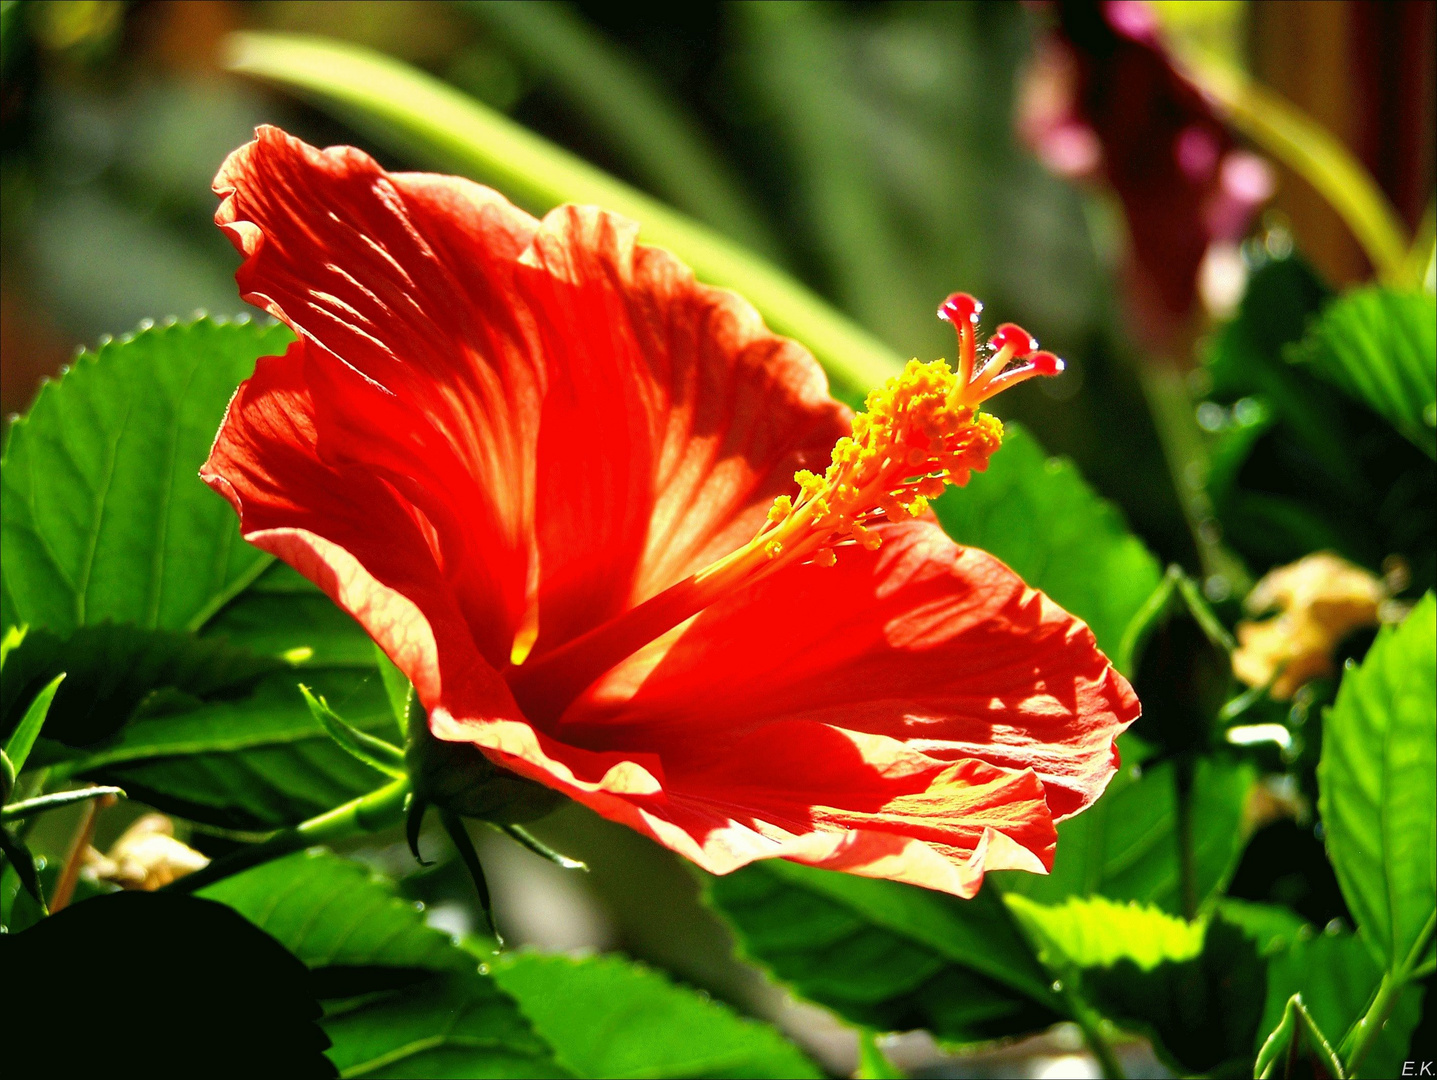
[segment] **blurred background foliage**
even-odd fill
[[[1144,352],[1126,318],[1117,282],[1126,228],[1115,198],[1053,177],[1015,137],[1015,108],[1046,13],[1017,3],[693,3],[657,9],[599,3],[316,2],[4,0],[0,124],[0,403],[7,415],[27,407],[41,378],[59,371],[79,346],[170,314],[239,315],[234,251],[213,224],[212,174],[259,122],[277,123],[312,144],[357,143],[392,168],[414,164],[284,92],[226,73],[219,57],[226,35],[245,28],[310,33],[367,46],[417,66],[787,269],[899,353],[925,359],[952,353],[950,329],[932,316],[940,298],[960,288],[987,302],[987,323],[1019,321],[1070,363],[1064,379],[1033,381],[999,400],[999,412],[1021,420],[1046,450],[1069,456],[1163,562],[1199,563],[1140,381]],[[1305,181],[1279,164],[1277,191],[1244,255],[1255,285],[1237,319],[1194,350],[1208,365],[1181,372],[1202,404],[1197,423],[1214,437],[1211,494],[1229,538],[1255,574],[1328,545],[1376,569],[1389,552],[1433,550],[1431,510],[1431,463],[1365,412],[1340,419],[1362,456],[1314,475],[1301,412],[1330,392],[1279,359],[1333,291],[1371,279],[1372,266],[1340,217]],[[1181,1],[1154,4],[1167,32],[1266,82],[1336,134],[1370,171],[1410,231],[1417,228],[1435,183],[1432,3]],[[733,960],[729,938],[699,900],[694,878],[646,840],[569,806],[542,828],[594,869],[579,881],[493,835],[483,842],[501,924],[512,939],[558,949],[621,947],[754,1012],[777,1016],[832,1068],[844,1068],[852,1037]],[[1289,902],[1319,926],[1346,911],[1311,831],[1276,811],[1234,873],[1234,895]],[[472,928],[467,879],[454,859],[404,885],[459,931]],[[408,857],[398,844],[366,855],[403,875]],[[1432,584],[1432,566],[1406,567],[1413,593]],[[1330,686],[1294,704],[1295,713],[1332,696]],[[74,821],[52,814],[56,838]]]
[[[1024,421],[1050,450],[1069,455],[1163,558],[1186,559],[1191,547],[1133,371],[1133,351],[1111,285],[1123,233],[1115,207],[1052,176],[1013,138],[1014,98],[1042,18],[1017,4],[689,4],[657,15],[608,4],[306,2],[4,2],[3,128],[3,411],[15,413],[80,344],[129,329],[144,317],[242,311],[230,278],[237,257],[210,223],[214,203],[207,187],[218,162],[262,120],[278,122],[312,143],[357,142],[391,166],[405,164],[317,111],[220,70],[220,41],[243,27],[308,32],[370,46],[420,67],[789,269],[900,353],[927,358],[952,351],[947,328],[931,316],[937,300],[959,287],[985,298],[991,318],[1022,322],[1070,362],[1070,374],[1005,395],[1000,408]],[[1168,30],[1251,70],[1347,140],[1413,227],[1432,185],[1433,141],[1429,4],[1159,3]],[[1300,235],[1303,250],[1334,286],[1366,276],[1362,252],[1337,217],[1300,179],[1284,174],[1268,224]]]

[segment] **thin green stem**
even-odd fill
[[[1176,840],[1178,847],[1179,893],[1182,916],[1190,922],[1197,917],[1198,895],[1194,835],[1194,818],[1192,802],[1195,763],[1191,754],[1182,754],[1176,759],[1174,774],[1176,809]]]
[[[54,793],[11,803],[0,809],[0,821],[9,822],[53,809],[106,796],[124,797],[125,793],[121,788],[110,786],[99,786],[76,790]]]
[[[1343,1055],[1347,1075],[1353,1076],[1370,1048],[1373,1041],[1383,1028],[1402,992],[1421,968],[1423,959],[1437,931],[1437,911],[1433,911],[1404,960],[1396,969],[1385,973],[1370,1006],[1345,1037],[1340,1051]]]
[[[275,835],[266,841],[238,851],[178,880],[164,889],[168,891],[191,893],[234,874],[279,857],[318,844],[330,844],[355,836],[380,830],[398,823],[402,818],[405,804],[411,790],[409,779],[405,777]]]
[[[1178,498],[1189,527],[1203,572],[1205,589],[1209,596],[1242,595],[1250,584],[1248,574],[1238,559],[1223,545],[1213,505],[1206,491],[1209,457],[1202,433],[1197,424],[1192,401],[1182,372],[1174,365],[1152,358],[1138,366],[1139,379],[1151,413]]]
[[[1061,995],[1067,1005],[1070,1016],[1078,1026],[1089,1049],[1097,1060],[1104,1076],[1110,1080],[1125,1080],[1126,1075],[1112,1045],[1102,1031],[1103,1020],[1100,1014],[1092,1008],[1074,987],[1074,978],[1064,978],[1061,982]]]

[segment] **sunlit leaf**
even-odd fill
[[[1040,904],[1015,893],[1004,899],[1033,942],[1038,943],[1045,961],[1051,969],[1108,967],[1126,959],[1145,971],[1165,962],[1180,962],[1192,959],[1203,950],[1203,924],[1187,921],[1154,907],[1129,902],[1120,903],[1101,897],[1073,897],[1054,905]]]
[[[81,355],[67,374],[42,389],[31,410],[12,425],[0,470],[3,599],[0,616],[5,625],[24,624],[60,635],[108,621],[151,629],[192,630],[200,627],[269,563],[270,557],[242,542],[232,509],[197,478],[231,395],[260,355],[281,351],[291,336],[285,328],[251,323],[222,324],[203,319],[193,323],[151,328]]]
[[[1266,1001],[1259,1033],[1264,1036],[1278,1027],[1290,996],[1299,991],[1315,1023],[1337,1046],[1345,1033],[1369,1005],[1381,979],[1381,971],[1357,936],[1346,932],[1331,932],[1297,939],[1270,959],[1268,966]],[[1356,1073],[1360,1077],[1382,1078],[1400,1075],[1402,1062],[1409,1056],[1409,1044],[1421,1014],[1423,989],[1412,985],[1402,994],[1382,1031],[1378,1033]]]
[[[739,1017],[727,1007],[671,982],[659,973],[616,956],[575,958],[525,951],[499,955],[491,964],[494,977],[554,1049],[558,1061],[580,1077],[818,1077],[824,1074],[777,1031],[760,1023]]]
[[[1321,762],[1318,767],[1319,803],[1329,854],[1360,935],[1384,970],[1400,974],[1416,968],[1432,951],[1437,908],[1437,598],[1429,592],[1398,628],[1384,628],[1360,665],[1345,674],[1334,706],[1325,713]]]

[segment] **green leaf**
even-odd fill
[[[1409,562],[1418,592],[1437,581],[1437,525],[1428,509],[1437,497],[1437,470],[1430,459],[1373,410],[1316,375],[1312,365],[1290,363],[1287,357],[1328,304],[1330,292],[1300,258],[1267,261],[1254,271],[1237,317],[1212,337],[1206,352],[1206,371],[1212,381],[1211,399],[1199,407],[1199,419],[1214,437],[1208,484],[1226,539],[1258,573],[1326,548],[1377,571],[1388,555],[1399,554]]]
[[[1281,1022],[1267,1037],[1259,1051],[1253,1074],[1259,1080],[1296,1078],[1305,1075],[1326,1076],[1342,1080],[1345,1072],[1328,1039],[1318,1027],[1305,1005],[1301,993],[1294,993],[1286,1003]]]
[[[458,91],[401,62],[360,47],[303,35],[245,32],[228,38],[228,69],[288,85],[382,143],[425,164],[492,184],[531,210],[543,212],[562,202],[602,205],[641,223],[641,239],[674,252],[705,282],[735,289],[751,299],[772,329],[805,343],[849,396],[856,398],[900,369],[902,361],[896,354],[788,275],[721,236],[599,170]]]
[[[1230,1075],[1250,1069],[1254,1046],[1259,1035],[1264,999],[1264,965],[1255,941],[1240,928],[1215,915],[1203,925],[1201,953],[1187,959],[1168,959],[1146,969],[1129,959],[1081,970],[1080,979],[1084,996],[1116,1024],[1150,1034],[1159,1053],[1177,1073]]]
[[[1437,598],[1429,592],[1399,627],[1382,629],[1361,665],[1345,674],[1334,706],[1324,714],[1322,755],[1318,766],[1319,804],[1329,854],[1360,935],[1382,967],[1400,977],[1417,967],[1432,950],[1433,924],[1437,914],[1437,716]]]
[[[906,1080],[906,1074],[895,1066],[883,1052],[874,1033],[867,1028],[859,1030],[859,1069],[854,1073],[855,1080]]]
[[[1126,529],[1117,510],[1097,496],[1067,460],[1047,457],[1036,440],[1016,424],[1008,423],[1001,449],[992,457],[987,473],[974,475],[967,488],[951,490],[936,502],[935,509],[944,528],[957,542],[981,548],[1000,558],[1028,583],[1089,624],[1101,648],[1111,657],[1117,656],[1127,624],[1159,584],[1163,570],[1154,555]]]
[[[267,565],[271,557],[241,541],[233,510],[197,478],[233,391],[261,355],[281,351],[292,335],[284,327],[244,323],[222,324],[205,320],[153,328],[80,355],[62,379],[43,387],[30,411],[11,426],[0,470],[1,622],[47,629],[59,636],[107,621],[153,629],[196,630]]]
[[[42,629],[29,632],[0,677],[0,731],[14,723],[21,705],[41,686],[62,671],[68,674],[51,707],[44,738],[74,746],[84,746],[113,735],[141,706],[158,707],[161,695],[169,703],[241,696],[264,675],[287,667],[282,661],[260,656],[222,640],[202,638],[187,632],[107,624],[81,628],[62,638]]]
[[[1051,969],[1108,967],[1126,959],[1145,972],[1164,962],[1180,962],[1192,959],[1202,951],[1204,926],[1134,902],[1120,903],[1101,897],[1072,897],[1056,905],[1040,904],[1017,894],[1005,896],[1005,902],[1039,948],[1040,959]]]
[[[1379,413],[1430,457],[1437,458],[1437,300],[1422,291],[1402,292],[1377,286],[1350,292],[1328,306],[1303,342],[1290,354],[1290,358],[1310,366],[1313,371]]]
[[[378,966],[461,972],[474,971],[476,961],[453,944],[447,935],[426,925],[421,909],[397,896],[392,884],[362,865],[317,848],[277,859],[205,887],[199,894],[229,905],[277,939],[311,968]]]
[[[1148,768],[1132,762],[1133,746],[1126,736],[1118,741],[1127,762],[1114,777],[1103,797],[1081,814],[1061,823],[1053,871],[1047,877],[1014,871],[997,872],[991,878],[1004,889],[1050,905],[1070,896],[1097,895],[1155,905],[1174,914],[1181,910],[1177,833],[1175,766],[1170,761]],[[1196,765],[1192,789],[1196,893],[1200,905],[1223,887],[1235,869],[1245,842],[1242,825],[1243,806],[1256,775],[1251,767],[1217,758],[1200,758]]]
[[[376,665],[375,648],[369,636],[350,615],[335,605],[320,589],[286,564],[275,562],[212,619],[203,630],[203,637],[220,638],[258,654],[284,659],[304,669],[342,667],[372,671]]]
[[[339,748],[309,711],[290,671],[266,677],[245,699],[204,703],[169,715],[140,716],[107,740],[56,762],[52,774],[58,779],[78,776],[120,784],[134,797],[169,812],[216,826],[239,829],[274,829],[297,823],[381,786],[388,778]],[[343,710],[350,723],[366,732],[389,740],[399,739],[378,674],[332,668],[306,672],[304,678]]]
[[[541,1036],[553,1047],[559,1062],[579,1077],[818,1077],[824,1074],[773,1027],[736,1016],[732,1010],[640,964],[614,956],[575,958],[525,951],[500,955],[491,965],[495,980],[516,1002]]]
[[[849,1021],[881,1031],[927,1028],[940,1040],[963,1043],[1032,1032],[1062,1017],[1062,1009],[1045,972],[1009,916],[996,891],[985,889],[969,902],[911,886],[814,869],[772,859],[707,882],[707,897],[736,931],[742,951],[805,997],[831,1008]]]
[[[378,771],[397,779],[406,775],[404,767],[404,753],[397,746],[369,735],[349,724],[330,708],[322,697],[316,698],[307,686],[300,684],[299,689],[312,715],[339,746],[358,760]]]
[[[1262,967],[1255,940],[1241,929],[1218,918],[1189,922],[1150,906],[1117,903],[1100,897],[1073,898],[1056,905],[1040,904],[1012,894],[1005,899],[1050,971],[1075,984],[1081,996],[1117,1023],[1144,1029],[1156,1038],[1158,1051],[1182,1071],[1205,1071],[1246,1056],[1262,1010]]]
[[[24,767],[33,746],[47,718],[51,704],[61,684],[66,677],[63,672],[53,678],[31,701],[24,715],[11,734],[4,747],[4,753],[14,774],[18,774]]]
[[[318,849],[270,862],[207,887],[200,894],[228,905],[271,935],[314,970],[327,1000],[323,1028],[333,1044],[327,1054],[345,1076],[409,1076],[540,1077],[564,1075],[549,1049],[493,979],[480,973],[474,958],[425,924],[421,909],[398,898],[392,885],[363,867]]]
[[[1340,1042],[1343,1035],[1365,1011],[1378,988],[1383,974],[1357,936],[1346,932],[1332,932],[1299,938],[1269,960],[1265,1006],[1259,1032],[1266,1033],[1279,1026],[1289,998],[1298,991],[1318,1028]],[[1422,1011],[1422,989],[1413,985],[1400,997],[1385,1026],[1374,1039],[1356,1074],[1361,1077],[1381,1078],[1400,1075],[1402,1062],[1409,1055],[1409,1044]]]
[[[85,1035],[64,1048],[65,1071],[78,1075],[105,1075],[114,1071],[116,1047],[147,1045],[150,1054],[143,1072],[158,1074],[317,1077],[327,1074],[312,974],[270,936],[218,902],[170,893],[122,892],[76,902],[19,933],[2,935],[6,981],[6,1075],[41,1076],[51,1069],[58,1050],[46,1040],[18,1036],[64,1030],[79,997],[96,992],[112,979],[119,983],[101,1007],[86,1008]]]

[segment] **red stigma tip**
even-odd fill
[[[999,326],[990,339],[990,345],[995,350],[1010,349],[1013,355],[1020,358],[1025,357],[1037,348],[1037,341],[1022,328],[1012,323],[1006,323]]]
[[[1049,352],[1043,351],[1034,353],[1027,361],[1038,374],[1046,376],[1055,376],[1063,372],[1065,368],[1064,362],[1057,356]]]
[[[952,293],[939,308],[937,314],[939,318],[954,324],[976,324],[983,304],[968,293]]]

